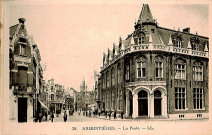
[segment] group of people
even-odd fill
[[[67,120],[67,114],[65,110],[63,117],[65,123]],[[54,113],[53,111],[50,115],[51,119],[51,122],[55,121],[54,120]]]
[[[103,111],[99,110],[98,115],[99,113],[99,118],[102,113],[105,115],[105,118],[109,117],[109,119],[111,119],[112,111],[111,110],[107,111]],[[114,120],[115,119],[117,119],[117,114],[116,109],[113,113]],[[121,111],[121,117],[123,120],[123,111]]]

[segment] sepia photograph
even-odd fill
[[[185,2],[173,1],[163,1],[159,2],[149,1],[122,1],[118,0],[114,1],[94,0],[83,1],[71,0],[52,0],[42,1],[12,0],[2,2],[1,57],[1,109],[1,122],[2,134],[78,134],[82,135],[87,134],[181,134],[209,135],[212,131],[210,115],[211,109],[210,100],[210,59],[209,55],[210,33],[210,1]]]

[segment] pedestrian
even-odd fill
[[[51,122],[53,122],[54,116],[54,112],[52,112],[51,117]]]
[[[89,115],[88,113],[90,119],[91,115],[91,111],[89,109]]]
[[[116,109],[114,112],[114,119],[116,119]]]
[[[109,112],[109,119],[111,119],[111,109]]]
[[[39,116],[39,121],[40,123],[42,119],[42,115],[40,111]]]
[[[45,116],[47,122],[47,117],[48,115],[46,111]]]
[[[87,110],[86,112],[86,117],[87,115]]]
[[[107,111],[105,111],[105,118],[107,118]]]
[[[67,120],[67,115],[65,110],[64,114],[63,119],[64,117],[64,122],[68,121]]]
[[[99,114],[99,118],[100,117],[101,111],[99,109],[99,113],[98,111]]]
[[[123,120],[123,111],[121,111],[121,117]]]

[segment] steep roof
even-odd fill
[[[15,33],[17,29],[19,24],[17,24],[15,25],[10,27],[10,37],[12,37]]]
[[[157,29],[159,33],[160,34],[163,41],[165,45],[168,45],[171,34],[172,35],[178,32],[182,35],[183,41],[184,41],[182,45],[183,48],[187,48],[189,40],[193,37],[195,37],[195,36],[199,38],[200,40],[200,44],[202,44],[203,49],[205,46],[205,42],[209,41],[208,40],[208,38],[206,37],[201,36],[189,33],[178,31],[165,28],[161,27],[158,27]]]
[[[138,23],[149,22],[155,23],[154,22],[154,20],[151,12],[148,4],[143,4],[142,10],[139,17]]]

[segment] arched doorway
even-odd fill
[[[129,97],[130,107],[129,116],[132,117],[133,111],[133,98],[132,93],[133,92],[129,91]]]
[[[161,108],[162,110],[161,103],[162,97],[161,96],[161,92],[158,90],[157,89],[154,93],[154,115],[157,116],[161,116]]]
[[[148,116],[148,95],[146,91],[142,90],[138,93],[138,116]]]

